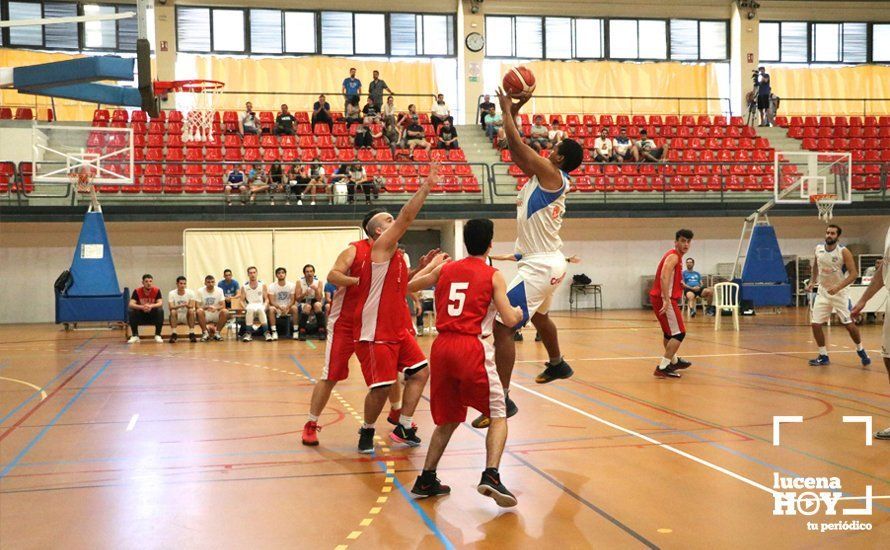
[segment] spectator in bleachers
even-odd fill
[[[614,158],[619,162],[633,161],[638,163],[639,159],[639,153],[633,142],[628,136],[626,126],[619,129],[619,135],[613,139],[613,144]]]
[[[373,135],[367,123],[363,122],[357,126],[354,141],[354,146],[356,149],[363,148],[371,148],[373,145],[373,138],[375,137],[382,136],[382,134],[378,134],[378,136]]]
[[[608,137],[609,132],[607,128],[602,128],[599,137],[596,138],[594,142],[594,149],[595,161],[600,162],[610,162],[614,161],[613,143],[612,139]]]
[[[649,137],[646,129],[640,129],[640,138],[635,144],[638,154],[638,159],[651,162],[661,162],[666,160],[668,149],[667,143],[661,147],[657,147],[655,141]]]
[[[761,127],[769,126],[768,112],[770,105],[771,86],[770,75],[766,72],[765,67],[758,67],[757,82],[758,85],[757,106],[761,116]]]
[[[348,113],[348,105],[351,103],[357,106],[360,98],[362,87],[362,83],[356,76],[356,68],[350,68],[348,78],[344,79],[342,86],[342,91],[346,105],[345,109]]]
[[[769,107],[767,111],[767,121],[769,126],[775,126],[775,120],[780,104],[780,99],[776,94],[771,93],[769,97]]]
[[[416,106],[413,104],[408,104],[408,113],[401,113],[398,118],[397,124],[403,132],[412,122],[417,117]]]
[[[412,154],[416,147],[420,147],[428,151],[431,149],[430,142],[426,141],[424,128],[420,125],[418,115],[413,115],[411,124],[405,129],[405,143]]]
[[[543,116],[539,115],[534,117],[533,125],[531,125],[530,134],[528,139],[528,143],[535,151],[540,152],[544,149],[548,149],[551,147],[551,143],[549,139],[549,129],[544,122]]]
[[[439,127],[438,132],[438,148],[443,149],[459,149],[457,129],[453,127],[449,120],[445,120]]]
[[[269,171],[269,180],[270,190],[273,195],[272,199],[272,203],[274,206],[274,193],[285,191],[287,182],[284,172],[283,164],[275,162],[271,165]]]
[[[250,203],[251,205],[255,204],[256,196],[263,193],[271,195],[271,204],[274,205],[274,195],[271,190],[270,180],[268,175],[260,164],[255,164],[249,173],[248,179],[250,192]]]
[[[497,137],[498,131],[502,128],[503,124],[502,115],[496,111],[496,106],[489,107],[488,115],[485,118],[485,131],[488,138],[493,140]]]
[[[686,258],[686,268],[682,273],[682,285],[684,289],[684,294],[687,302],[690,306],[690,316],[694,317],[696,313],[695,306],[695,299],[700,296],[704,298],[709,306],[713,293],[713,289],[709,287],[704,287],[702,283],[702,277],[700,273],[694,270],[695,262],[693,258]]]
[[[241,123],[241,134],[259,134],[260,131],[256,114],[252,108],[252,103],[248,101],[245,105],[245,112],[240,119]]]
[[[230,194],[235,193],[239,195],[242,205],[246,204],[247,196],[249,193],[249,189],[247,176],[241,171],[240,166],[235,165],[232,170],[226,175],[224,183],[224,193],[227,206],[232,206]]]
[[[295,304],[296,300],[296,285],[286,280],[287,271],[284,267],[280,267],[275,270],[276,281],[266,286],[269,306],[267,310],[272,340],[278,340],[277,321],[278,317],[284,317],[291,314],[291,323],[296,319],[297,309]]]
[[[276,116],[276,124],[274,133],[277,135],[295,135],[295,130],[294,126],[295,122],[295,117],[288,111],[288,107],[286,104],[282,104],[280,113]]]
[[[358,99],[347,101],[345,117],[347,124],[352,125],[352,124],[361,123],[363,120],[363,115],[361,111],[358,106]]]
[[[354,201],[355,187],[350,180],[350,173],[351,165],[343,162],[331,176],[329,182],[334,195],[339,195],[341,189],[346,188],[347,204],[352,204]]]
[[[450,114],[450,110],[445,101],[443,94],[438,94],[431,110],[431,120],[434,130],[437,130],[439,125],[446,120],[450,121],[453,125],[453,118]]]
[[[294,163],[290,168],[287,174],[286,201],[285,204],[290,205],[291,196],[297,196],[297,205],[302,205],[302,198],[310,181],[308,166]]]
[[[366,171],[362,165],[358,163],[353,163],[349,168],[349,180],[353,189],[353,196],[356,191],[364,192],[365,198],[366,205],[371,205],[372,194],[374,199],[379,198],[379,191],[373,179],[369,177]]]
[[[390,89],[385,81],[379,78],[379,71],[375,70],[372,73],[372,81],[369,83],[368,92],[369,97],[373,98],[375,104],[379,110],[383,103],[383,96],[384,90],[390,94],[395,93]]]
[[[377,123],[380,119],[379,104],[376,103],[373,97],[369,95],[366,104],[362,109],[363,119],[364,123],[369,124]]]
[[[169,321],[172,331],[169,341],[171,344],[176,342],[178,338],[176,331],[177,325],[181,323],[187,323],[189,330],[189,341],[193,343],[197,341],[197,337],[194,333],[195,321],[195,295],[193,291],[187,288],[187,278],[181,275],[176,278],[176,288],[170,291],[168,297]]]
[[[305,193],[311,195],[311,200],[310,205],[316,205],[316,196],[319,194],[326,195],[329,199],[328,186],[325,170],[323,166],[318,164],[313,164],[309,170],[309,174],[310,180],[306,188]],[[302,199],[297,203],[302,205]]]
[[[316,333],[319,340],[324,340],[326,335],[325,316],[322,308],[323,292],[323,287],[315,275],[315,267],[308,263],[303,269],[304,276],[299,279],[300,284],[298,301],[301,302],[299,306],[299,331],[295,338],[305,340],[309,334]]]
[[[313,105],[313,113],[311,117],[311,122],[314,128],[315,124],[320,123],[327,124],[330,131],[333,131],[333,120],[330,112],[331,106],[326,100],[325,95],[322,94]]]
[[[392,118],[388,118],[383,128],[382,135],[386,143],[390,148],[390,150],[394,152],[396,147],[401,143],[402,135],[398,127]]]
[[[134,290],[131,296],[128,309],[128,321],[131,329],[132,335],[127,342],[131,344],[139,342],[138,329],[139,325],[153,325],[155,329],[154,340],[158,343],[163,343],[161,335],[164,320],[163,303],[160,290],[153,285],[153,276],[145,273],[142,277],[142,286]]]
[[[232,306],[231,299],[239,295],[240,293],[240,286],[237,280],[233,280],[233,273],[231,269],[226,268],[223,273],[223,279],[217,285],[223,292],[226,308],[231,308]]]
[[[483,129],[486,130],[486,118],[491,109],[495,107],[495,104],[491,100],[490,95],[486,94],[483,99],[479,106],[480,114],[480,123]]]
[[[386,100],[381,109],[382,120],[384,124],[395,124],[396,120],[396,110],[393,95],[389,95]]]
[[[555,120],[552,124],[551,130],[548,133],[548,138],[550,142],[550,147],[555,149],[557,145],[567,137],[568,137],[566,131],[561,128],[561,123]]]

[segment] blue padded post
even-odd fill
[[[73,282],[67,293],[68,297],[83,296],[108,296],[119,295],[121,291],[119,285],[108,240],[102,213],[96,212],[88,212],[85,216],[70,270],[73,277]]]

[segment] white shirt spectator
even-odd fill
[[[273,305],[280,307],[288,307],[293,300],[293,297],[296,291],[296,284],[287,280],[283,286],[277,280],[274,283],[267,285],[267,291],[269,294]]]
[[[195,295],[193,291],[189,289],[185,289],[183,294],[181,296],[178,292],[178,289],[172,289],[168,294],[168,303],[172,303],[173,306],[178,306],[187,305],[195,300]]]
[[[359,167],[356,171],[355,166],[349,169],[350,178],[354,181],[364,181],[367,177],[366,171],[363,167]]]
[[[548,134],[549,140],[555,144],[560,142],[566,138],[566,134],[564,130],[560,129],[556,129],[554,130],[550,130]]]
[[[200,307],[204,308],[209,307],[215,307],[224,302],[225,299],[224,294],[222,289],[218,287],[214,287],[213,291],[207,291],[206,287],[203,287],[196,292],[197,298],[200,303]]]
[[[446,118],[450,115],[450,110],[446,103],[439,104],[438,102],[434,102],[431,110],[433,114],[442,119]]]
[[[649,138],[637,140],[636,145],[640,151],[648,151],[656,148],[656,144],[653,140]]]
[[[248,112],[246,111],[242,117],[241,122],[244,129],[249,131],[251,130],[255,132],[257,131],[257,126],[256,113],[252,111]]]
[[[620,136],[613,139],[613,148],[617,154],[624,156],[633,145],[633,141],[628,138],[621,138]]]
[[[609,138],[597,137],[594,142],[594,147],[597,153],[598,153],[602,156],[607,158],[612,156],[613,145],[613,141]]]

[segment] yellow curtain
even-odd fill
[[[571,62],[560,61],[539,61],[525,64],[535,75],[537,84],[532,107],[536,112],[645,114],[652,113],[679,114],[719,114],[724,106],[720,101],[699,99],[669,100],[594,99],[544,98],[539,96],[581,96],[629,96],[703,98],[715,98],[719,96],[716,73],[712,64],[685,64],[672,62],[658,63],[636,63],[601,61]],[[501,74],[505,74],[513,65],[505,61],[501,66]]]
[[[890,113],[890,66],[863,65],[850,67],[802,68],[768,67],[773,92],[781,98],[780,114],[789,115],[846,115],[850,116],[883,115]]]
[[[396,106],[404,111],[409,103],[416,103],[422,112],[428,109],[436,89],[434,67],[430,62],[390,61],[372,61],[324,56],[268,58],[255,58],[249,59],[218,56],[194,56],[194,74],[181,74],[190,63],[178,64],[177,79],[196,78],[219,80],[225,83],[224,90],[251,92],[244,94],[223,94],[215,103],[218,109],[241,109],[246,101],[251,100],[256,110],[278,110],[281,103],[287,103],[291,111],[309,111],[320,93],[325,93],[333,109],[342,109],[341,91],[343,79],[348,77],[350,67],[357,68],[357,76],[362,82],[362,106],[374,70],[380,71],[380,76],[395,93],[413,95],[396,97]]]

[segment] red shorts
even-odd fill
[[[661,326],[665,338],[669,339],[673,336],[685,333],[685,327],[681,311],[677,300],[671,299],[669,305],[664,314],[658,314],[664,302],[661,296],[653,297],[650,296],[653,310]]]
[[[406,336],[397,342],[387,342],[383,343],[371,342],[355,342],[355,352],[359,359],[366,384],[370,388],[396,383],[399,372],[404,372],[406,377],[428,365],[427,359],[414,338],[406,332]]]
[[[321,377],[321,380],[339,381],[347,379],[349,374],[349,361],[355,351],[355,347],[352,327],[341,327],[335,325],[327,334],[325,354],[325,362]]]
[[[505,395],[495,367],[493,346],[490,337],[483,339],[473,335],[446,332],[439,334],[432,346],[430,357],[430,399],[432,416],[436,425],[455,422],[465,422],[468,408],[472,407],[488,417],[506,418]]]

